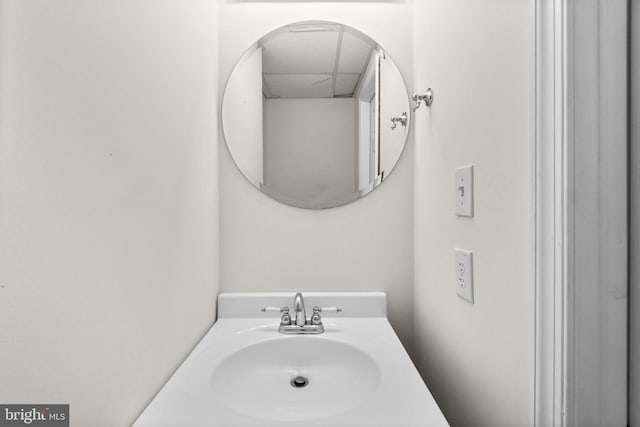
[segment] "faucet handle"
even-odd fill
[[[309,322],[313,325],[320,325],[322,324],[322,320],[320,314],[320,312],[341,312],[342,310],[341,308],[337,307],[327,307],[321,308],[317,306],[313,306],[313,314],[311,318],[311,322]]]
[[[318,311],[323,312],[342,312],[342,308],[336,307],[324,307],[322,308],[318,308]],[[315,306],[314,309],[316,308]]]
[[[270,306],[266,306],[268,307],[264,307],[260,310],[263,312],[279,312],[283,313],[281,317],[281,325],[290,325],[291,323],[291,318],[289,314],[289,307],[286,306],[281,308]]]
[[[269,306],[261,308],[262,313],[263,312],[285,312],[285,308],[288,313],[289,309],[288,307],[284,307],[280,308],[278,307]]]

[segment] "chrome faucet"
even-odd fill
[[[293,310],[295,314],[295,326],[306,326],[306,313],[305,309],[304,302],[301,292],[297,292],[294,298]]]
[[[260,309],[264,312],[278,312],[282,313],[281,320],[279,328],[279,332],[285,334],[319,334],[324,332],[324,328],[320,314],[323,311],[341,312],[343,309],[336,307],[327,307],[325,308],[313,307],[313,314],[310,320],[307,321],[304,300],[301,292],[297,292],[294,298],[293,307],[294,318],[290,314],[289,307],[272,307],[270,306]]]

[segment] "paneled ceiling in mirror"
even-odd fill
[[[259,45],[263,50],[263,93],[266,98],[319,98],[352,97],[363,74],[376,44],[369,39],[345,30],[345,26],[327,23],[315,25],[305,24],[290,26],[289,31],[275,34],[262,40]]]

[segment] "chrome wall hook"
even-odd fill
[[[430,87],[425,93],[415,93],[412,98],[414,102],[414,106],[412,108],[412,112],[418,109],[423,101],[428,108],[432,105],[434,96],[433,91]]]

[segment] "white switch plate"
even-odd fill
[[[456,294],[465,299],[471,303],[473,303],[473,255],[471,251],[455,248],[455,268]]]
[[[455,175],[455,214],[458,216],[473,217],[473,165],[468,165],[468,166],[457,168]]]

